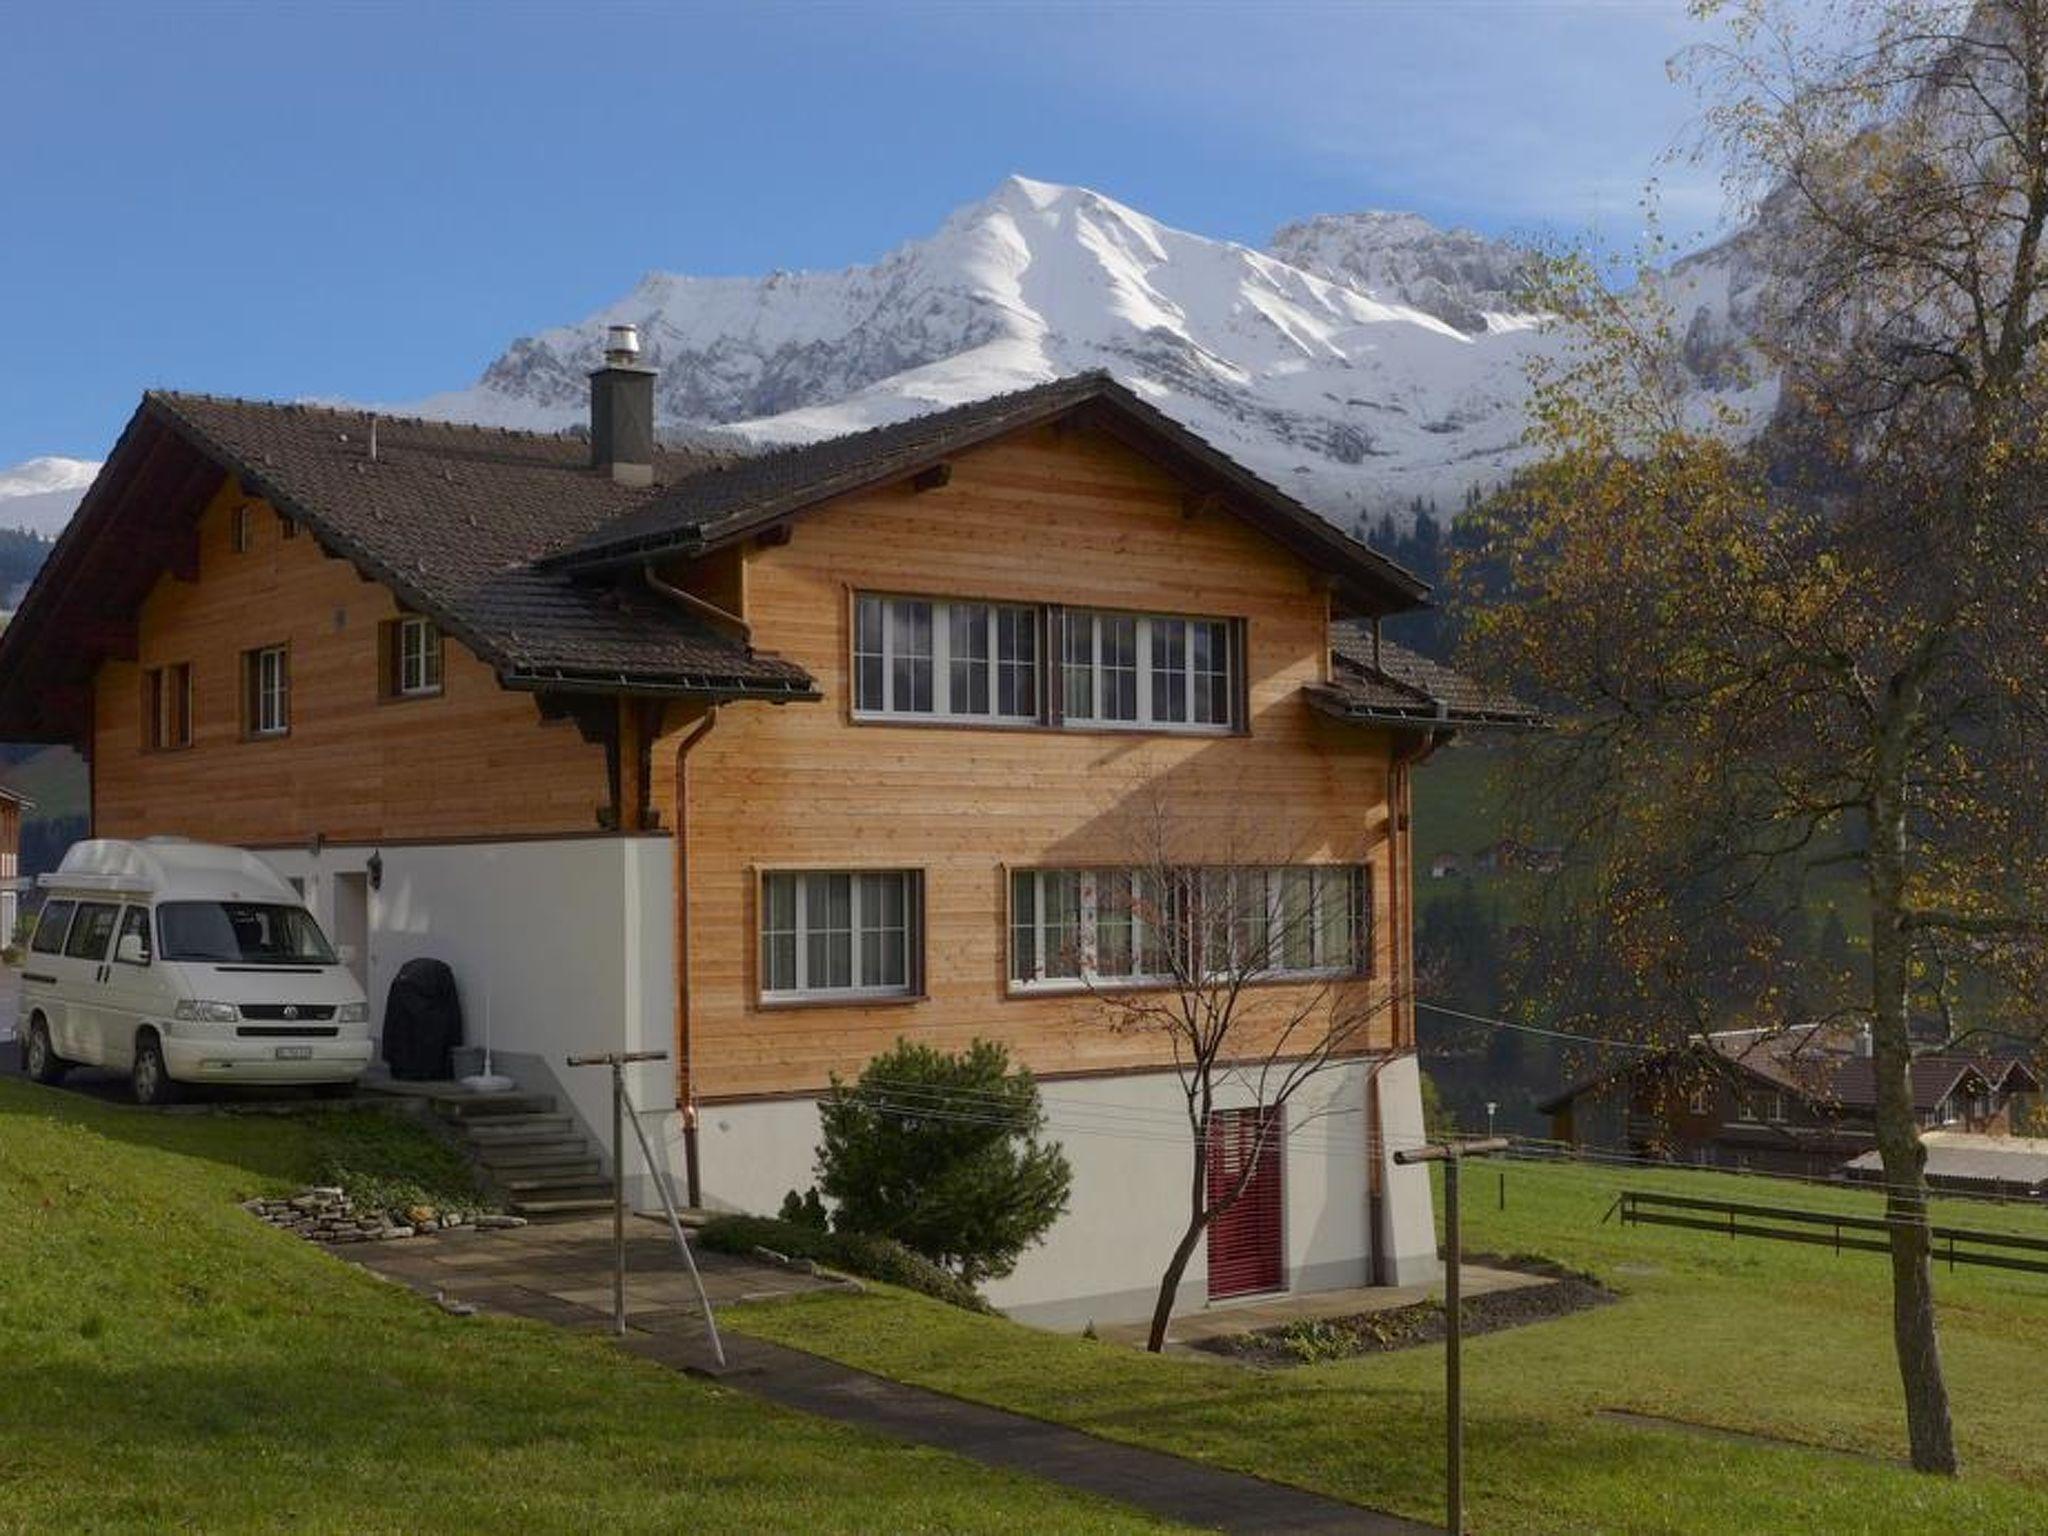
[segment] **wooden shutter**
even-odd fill
[[[1214,1220],[1207,1231],[1208,1293],[1211,1299],[1284,1289],[1283,1223],[1285,1143],[1282,1107],[1219,1111],[1210,1116],[1207,1155],[1207,1190],[1212,1206],[1225,1200],[1256,1155],[1256,1164],[1238,1200]],[[1262,1124],[1266,1129],[1265,1146],[1257,1148]]]
[[[387,700],[397,697],[400,692],[398,631],[400,620],[385,620],[377,626],[379,697]]]

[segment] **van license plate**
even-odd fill
[[[275,1056],[279,1060],[309,1060],[312,1056],[312,1048],[308,1046],[280,1046],[276,1048]]]

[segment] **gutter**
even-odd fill
[[[689,870],[688,852],[689,810],[688,755],[717,725],[719,705],[711,704],[697,725],[677,742],[674,781],[674,880],[677,917],[673,938],[676,1005],[677,1097],[682,1118],[687,1205],[693,1209],[701,1208],[702,1198],[697,1099],[691,1034]]]

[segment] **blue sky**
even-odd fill
[[[131,5],[11,0],[0,6],[0,467],[41,452],[101,457],[144,387],[158,384],[259,396],[404,400],[466,383],[515,335],[581,316],[656,268],[711,274],[862,263],[932,227],[1012,173],[1083,183],[1196,232],[1261,244],[1280,222],[1318,212],[1392,206],[1498,233],[1635,237],[1640,193],[1697,110],[1664,66],[1696,33],[1681,0],[1360,0],[1351,4],[387,5]],[[1668,227],[1698,233],[1721,217],[1710,170],[1662,167]]]

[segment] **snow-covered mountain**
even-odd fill
[[[25,528],[49,538],[60,532],[101,466],[97,462],[43,455],[0,471],[0,528]]]
[[[991,196],[869,266],[751,278],[697,278],[656,272],[596,315],[513,342],[472,387],[413,406],[429,415],[507,425],[565,427],[583,419],[605,325],[630,321],[640,326],[646,360],[661,370],[657,410],[669,427],[726,425],[761,443],[782,443],[853,430],[1085,369],[1106,368],[1195,430],[1340,523],[1426,495],[1449,507],[1468,485],[1496,483],[1522,456],[1529,356],[1561,344],[1514,300],[1527,250],[1462,231],[1441,231],[1410,215],[1375,213],[1320,217],[1283,228],[1268,253],[1174,229],[1088,189],[1010,178]],[[1712,260],[1689,282],[1720,304]]]
[[[1389,298],[1434,316],[1470,336],[1526,324],[1524,291],[1532,275],[1530,249],[1461,229],[1443,230],[1414,214],[1380,211],[1323,215],[1286,225],[1275,234],[1269,247],[1274,255],[1313,274],[1375,297]]]

